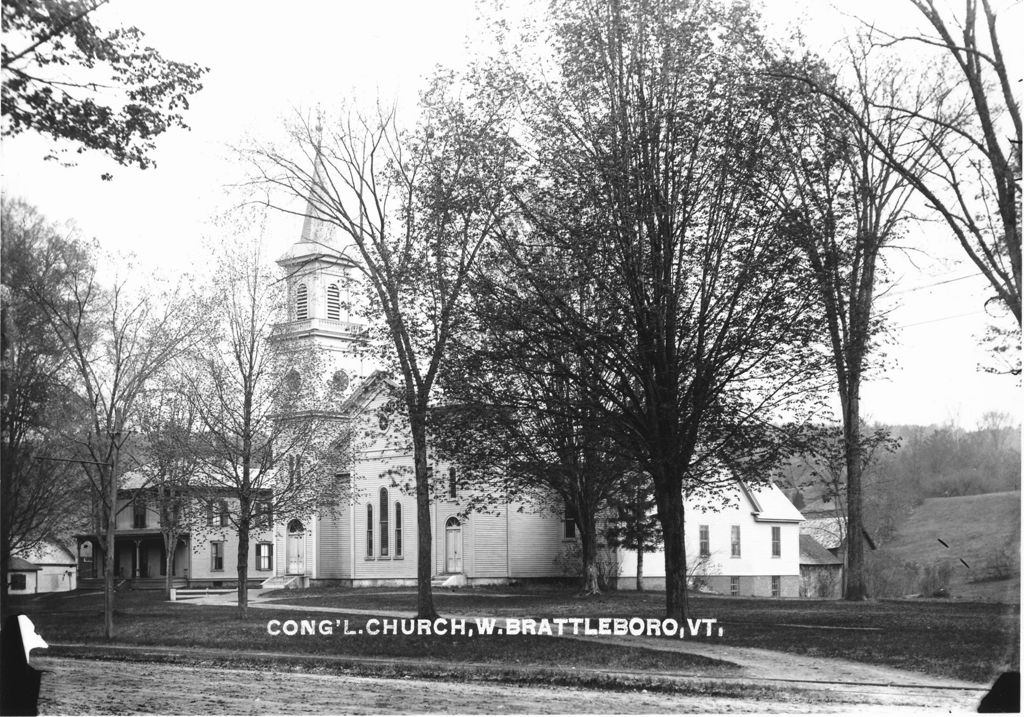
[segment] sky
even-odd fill
[[[2,151],[3,193],[24,198],[54,221],[73,220],[82,233],[114,252],[134,252],[138,264],[170,273],[203,267],[206,245],[218,235],[211,219],[232,206],[238,195],[230,189],[246,179],[246,166],[235,149],[249,141],[279,141],[284,120],[319,104],[331,110],[345,103],[397,102],[400,111],[411,112],[424,75],[438,64],[459,64],[467,55],[467,40],[483,36],[474,0],[417,1],[297,0],[285,4],[256,0],[115,0],[94,15],[98,26],[136,25],[165,57],[209,66],[203,89],[193,100],[186,117],[190,130],[172,130],[159,138],[153,170],[123,168],[96,152],[80,155],[74,168],[42,161],[51,141],[28,133],[3,140]],[[985,330],[984,300],[991,294],[975,268],[960,258],[960,249],[941,225],[932,224],[912,230],[902,242],[908,249],[887,255],[895,286],[879,302],[894,328],[883,373],[862,388],[862,412],[869,420],[890,424],[954,423],[972,429],[985,411],[1004,411],[1020,421],[1021,399],[1016,379],[980,372],[988,356],[978,343]],[[837,6],[812,0],[768,0],[765,21],[780,33],[795,23],[812,39],[826,47],[857,22],[852,12],[890,27],[903,27],[915,18],[902,0],[862,0]],[[272,215],[266,229],[269,251],[276,257],[299,237],[300,218]],[[1013,40],[1008,21],[1003,30],[1004,44]],[[98,179],[103,172],[113,172],[113,182]]]

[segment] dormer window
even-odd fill
[[[340,321],[341,312],[340,289],[336,283],[331,283],[327,288],[326,302],[327,308],[327,319],[330,320]]]
[[[296,320],[304,320],[308,318],[308,291],[305,284],[299,284],[296,290],[295,308],[296,316]]]

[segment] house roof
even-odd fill
[[[801,533],[799,537],[800,545],[800,557],[799,561],[801,565],[842,565],[842,561],[835,557],[816,540],[810,535]]]
[[[40,571],[41,568],[28,561],[16,556],[10,556],[9,570],[14,571],[26,572],[29,571]]]
[[[61,565],[76,564],[77,560],[75,553],[59,540],[50,540],[39,544],[33,549],[29,551],[24,551],[20,554],[34,564],[39,565],[54,564]]]
[[[765,522],[802,522],[805,518],[774,483],[753,487],[741,482],[741,487],[752,505],[755,520]]]
[[[399,386],[389,375],[386,371],[376,370],[363,380],[342,403],[341,410],[342,415],[350,415],[360,412],[372,400],[376,389],[383,384],[396,388]]]
[[[801,525],[800,532],[812,537],[825,548],[830,550],[841,547],[844,533],[843,522],[838,518],[834,516],[808,519]]]

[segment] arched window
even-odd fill
[[[389,550],[388,497],[388,493],[387,489],[382,487],[380,490],[380,556],[388,556]]]
[[[402,537],[402,507],[400,503],[396,501],[395,506],[394,518],[395,524],[395,557],[402,557],[403,544]]]
[[[287,529],[290,534],[298,534],[304,532],[304,527],[302,522],[298,519],[294,519],[289,522]]]
[[[308,293],[306,285],[304,283],[298,285],[296,289],[296,300],[295,304],[296,314],[296,320],[304,320],[308,318]]]
[[[326,296],[327,302],[327,319],[332,320],[340,320],[341,311],[340,298],[340,291],[337,283],[333,283],[327,286]]]
[[[366,553],[367,557],[373,557],[373,508],[372,504],[366,504]]]

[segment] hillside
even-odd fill
[[[1019,491],[942,498],[929,498],[907,516],[896,529],[894,536],[876,551],[869,551],[870,572],[876,577],[874,594],[924,592],[926,596],[939,587],[945,587],[953,598],[1017,603],[1020,598],[1020,539],[1021,495]],[[916,580],[910,577],[916,565]]]

